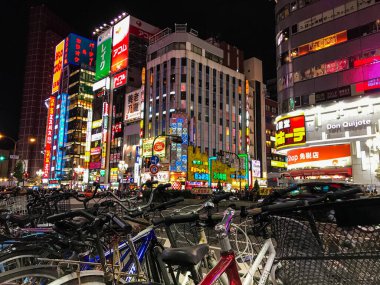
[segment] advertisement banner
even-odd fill
[[[252,160],[252,166],[251,164],[252,170],[252,176],[255,178],[260,178],[261,176],[261,162],[258,160]]]
[[[128,64],[129,38],[130,16],[128,16],[119,22],[114,26],[113,35],[112,63],[111,68],[111,73],[115,73],[121,70],[126,68]]]
[[[63,56],[65,40],[63,40],[56,46],[55,51],[54,69],[53,72],[52,90],[52,94],[53,94],[59,91],[59,88],[61,76],[63,65]]]
[[[166,137],[158,137],[155,139],[154,146],[154,155],[161,157],[165,156],[166,141]],[[152,155],[152,145],[154,138],[147,138],[149,139],[144,139],[143,142],[142,156],[145,157],[151,157]]]
[[[277,118],[275,122],[276,126],[275,143],[275,147],[277,150],[282,148],[291,146],[304,145],[306,142],[305,117],[303,113],[299,115],[288,115],[282,116]]]
[[[338,145],[318,146],[299,149],[291,150],[287,152],[288,164],[288,170],[297,169],[315,169],[343,167],[349,167],[352,165],[350,148],[350,144],[342,144]]]
[[[91,40],[81,36],[71,33],[66,37],[65,45],[64,60],[64,65],[70,64],[75,65],[84,65],[92,67],[95,63],[95,53],[96,51],[95,42]]]
[[[57,148],[56,170],[57,171],[61,170],[62,169],[62,165],[63,152],[62,148],[63,148],[66,141],[66,137],[65,133],[66,129],[66,123],[67,99],[68,95],[67,93],[63,93],[59,96],[61,96],[60,106],[59,125],[58,137]]]
[[[126,84],[127,82],[127,71],[122,71],[124,72],[120,72],[120,73],[115,75],[114,78],[114,84],[113,88],[117,88]]]
[[[95,80],[99,80],[109,75],[111,64],[112,42],[112,28],[111,28],[104,32],[105,33],[100,34],[97,40],[97,44],[96,65]]]
[[[48,113],[47,120],[46,130],[45,143],[44,164],[43,171],[44,171],[43,178],[49,178],[51,161],[51,155],[53,130],[54,122],[55,105],[56,99],[54,96],[50,96]]]
[[[124,108],[125,112],[124,121],[129,122],[141,119],[141,108],[143,97],[143,88],[140,89],[130,93],[126,94],[125,99],[125,106]]]

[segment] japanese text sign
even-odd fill
[[[276,149],[278,149],[291,146],[302,145],[306,143],[306,139],[305,118],[303,113],[302,115],[292,116],[287,116],[281,117],[276,120],[276,126],[275,145]]]
[[[63,56],[65,40],[63,40],[56,46],[55,51],[54,68],[53,73],[52,90],[52,94],[53,94],[59,91],[59,88],[62,70],[63,64]]]
[[[127,82],[127,71],[124,71],[119,73],[114,76],[114,88],[117,88],[126,84]]]
[[[64,61],[64,65],[70,64],[77,65],[81,65],[81,64],[92,67],[95,63],[95,57],[96,49],[95,42],[86,38],[80,36],[72,33],[71,33],[66,37],[65,46]]]
[[[95,79],[95,80],[99,80],[109,75],[111,63],[112,38],[112,28],[110,28],[99,36],[97,40],[96,68]]]
[[[128,16],[119,22],[114,26],[113,35],[112,63],[111,68],[111,73],[117,72],[127,67],[128,63],[129,38],[130,16]]]
[[[56,99],[54,96],[50,96],[48,113],[47,120],[46,130],[45,143],[44,164],[43,171],[44,171],[43,178],[49,178],[50,168],[51,150],[53,133],[54,117],[55,107],[55,103]]]

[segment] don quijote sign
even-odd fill
[[[369,119],[363,119],[359,120],[345,121],[341,123],[329,124],[326,125],[327,130],[334,130],[339,131],[343,129],[354,129],[371,125],[371,120]]]

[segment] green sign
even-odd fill
[[[105,175],[105,170],[103,169],[101,170],[100,171],[100,176],[104,177]]]
[[[99,36],[97,42],[96,68],[95,79],[97,81],[109,75],[111,63],[112,41],[112,28],[110,28]]]
[[[213,172],[213,178],[219,180],[226,181],[227,179],[227,175],[224,173],[219,173],[215,172],[214,174]]]

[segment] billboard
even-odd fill
[[[287,115],[278,117],[275,122],[276,126],[275,143],[275,148],[280,149],[286,147],[301,145],[305,144],[306,142],[305,117],[303,113],[298,115]]]
[[[53,94],[59,91],[59,88],[61,76],[63,65],[63,57],[65,40],[63,40],[56,46],[55,51],[55,56],[53,73],[52,90],[52,94]]]
[[[169,131],[171,135],[176,135],[182,138],[182,143],[177,143],[171,142],[170,147],[170,159],[171,157],[170,166],[170,171],[179,172],[187,172],[187,156],[188,134],[188,124],[187,115],[182,113],[172,113],[172,117],[170,119],[170,127]]]
[[[51,161],[52,140],[53,136],[54,116],[55,111],[56,99],[54,96],[50,96],[48,113],[47,120],[46,130],[45,143],[44,164],[43,170],[44,174],[43,173],[43,178],[49,178]]]
[[[127,82],[127,71],[124,71],[119,73],[114,76],[113,88],[117,88],[126,84]]]
[[[327,168],[350,167],[352,164],[351,159],[350,144],[342,144],[338,145],[318,146],[292,150],[288,151],[287,155],[288,161],[288,170],[297,169],[320,169]]]
[[[129,40],[130,16],[128,16],[122,20],[115,25],[113,31],[113,39],[112,58],[111,73],[115,73],[122,70],[126,68],[128,64]]]
[[[154,155],[161,157],[165,156],[166,141],[166,137],[160,136],[162,137],[156,137],[155,141],[154,142]],[[143,144],[142,155],[144,157],[151,157],[152,155],[152,146],[154,138],[148,138],[143,140]]]
[[[72,33],[70,33],[66,38],[64,49],[65,47],[64,56],[64,65],[70,64],[77,65],[81,65],[81,64],[92,67],[95,63],[95,53],[96,51],[95,42],[86,38],[80,36]]]
[[[143,88],[140,89],[130,93],[126,94],[125,99],[125,114],[124,121],[129,122],[142,119],[141,118],[141,107],[143,98],[143,94],[144,90]]]
[[[63,93],[58,96],[59,98],[60,96],[60,102],[58,102],[60,110],[58,128],[58,134],[57,149],[56,168],[55,166],[56,171],[62,170],[62,164],[63,152],[62,148],[63,148],[66,141],[66,119],[68,100],[68,95],[67,93]]]
[[[95,80],[99,80],[109,75],[111,64],[112,42],[112,28],[111,28],[99,35],[97,42],[96,65]]]

